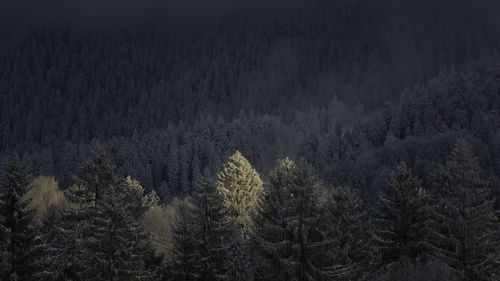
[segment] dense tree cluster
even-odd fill
[[[173,124],[191,122],[202,115],[233,119],[241,110],[276,114],[292,119],[297,107],[310,104],[320,105],[329,102],[333,94],[350,104],[362,103],[371,109],[387,100],[395,100],[404,88],[423,83],[443,68],[454,67],[492,53],[500,47],[500,21],[497,16],[498,3],[492,0],[468,1],[406,1],[384,0],[379,3],[365,0],[290,0],[284,8],[267,16],[251,14],[222,17],[214,22],[186,25],[170,23],[161,28],[131,28],[101,29],[67,25],[63,28],[47,25],[18,29],[7,22],[0,24],[0,117],[0,149],[55,146],[65,141],[76,143],[121,136],[130,137],[136,132],[141,134]]]
[[[0,280],[346,280],[390,280],[491,281],[500,279],[500,60],[496,52],[500,46],[499,1],[292,0],[278,12],[270,5],[260,13],[253,11],[200,19],[187,24],[170,18],[154,28],[144,25],[123,28],[118,25],[105,30],[83,25],[12,26],[0,18],[0,160],[7,164],[0,171]]]
[[[123,177],[128,175],[140,181],[147,191],[155,190],[161,199],[167,201],[176,196],[192,195],[199,186],[203,173],[213,174],[221,169],[224,160],[237,149],[255,165],[257,172],[271,169],[275,160],[288,156],[304,159],[312,165],[323,180],[336,186],[345,185],[358,189],[365,203],[372,206],[377,192],[382,189],[391,169],[402,160],[427,186],[431,180],[430,173],[446,160],[447,148],[452,146],[456,139],[462,137],[468,141],[482,168],[482,175],[491,183],[494,198],[500,197],[498,160],[500,156],[499,79],[500,59],[492,57],[487,60],[476,62],[461,71],[444,72],[424,86],[414,88],[403,93],[398,103],[387,103],[381,110],[374,112],[364,112],[358,108],[352,108],[335,98],[325,107],[312,106],[304,111],[298,111],[290,122],[276,115],[259,115],[252,113],[242,113],[234,120],[217,119],[207,116],[191,124],[173,125],[144,134],[130,137],[114,137],[106,141],[95,140],[87,144],[67,142],[57,147],[47,147],[39,150],[34,148],[24,151],[21,158],[26,165],[32,168],[34,174],[54,175],[64,189],[74,182],[71,175],[90,154],[97,144],[102,145],[112,156],[117,174]]]
[[[39,188],[27,196],[28,190],[32,187],[15,155],[6,167],[7,178],[1,187],[2,212],[0,217],[2,241],[2,278],[12,280],[130,280],[387,280],[404,276],[410,280],[441,280],[482,281],[497,280],[499,276],[500,228],[498,213],[494,207],[494,199],[490,196],[491,186],[482,176],[476,157],[464,139],[458,139],[449,151],[446,161],[432,172],[430,186],[413,174],[403,161],[394,167],[373,207],[364,204],[357,189],[347,186],[332,186],[324,183],[316,174],[312,166],[301,160],[296,163],[288,158],[277,161],[276,165],[263,180],[239,151],[230,156],[215,179],[206,173],[194,193],[176,205],[176,211],[169,225],[171,246],[165,255],[164,249],[155,244],[154,230],[143,223],[148,210],[158,208],[158,198],[154,192],[147,195],[137,181],[116,176],[109,158],[103,150],[97,150],[94,155],[77,173],[75,184],[65,191],[64,197],[69,203],[51,200],[48,208],[40,203],[34,207],[43,212],[41,222],[34,220],[34,210],[27,207],[36,192],[44,194],[47,188]]]

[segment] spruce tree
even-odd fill
[[[240,235],[240,229],[233,223],[227,220],[226,210],[223,205],[222,198],[215,185],[204,176],[200,187],[193,198],[186,198],[178,208],[176,220],[173,229],[173,257],[168,276],[174,280],[248,280],[249,265],[246,247],[246,243]]]
[[[92,240],[93,231],[91,227],[92,219],[96,216],[97,197],[101,203],[105,191],[116,182],[116,177],[113,172],[111,163],[106,153],[102,148],[98,148],[95,152],[93,158],[85,163],[74,178],[75,183],[65,191],[65,196],[73,207],[58,211],[52,210],[46,217],[44,223],[48,237],[50,238],[51,252],[59,260],[64,262],[58,265],[59,269],[59,275],[62,280],[86,280],[85,272],[98,269],[93,266],[90,260],[92,259],[94,250],[88,248],[89,240]],[[86,275],[99,276],[99,274],[89,273]]]
[[[146,268],[144,259],[146,253],[150,253],[146,240],[146,236],[141,227],[138,220],[152,200],[157,201],[157,196],[142,196],[143,189],[137,182],[130,179],[120,179],[115,176],[110,160],[104,151],[98,151],[92,160],[83,167],[75,184],[66,193],[69,201],[73,203],[74,207],[52,215],[52,219],[61,222],[52,227],[52,244],[61,260],[66,261],[62,270],[62,278],[74,280],[142,280],[154,277],[156,272],[151,268]]]
[[[424,239],[428,206],[427,208],[428,199],[419,179],[413,176],[410,170],[403,161],[396,166],[387,182],[387,189],[379,194],[374,220],[375,224],[375,231],[376,245],[381,257],[380,263],[379,267],[383,268],[389,265],[389,267],[403,258],[409,258],[414,261],[425,253],[424,248]]]
[[[262,206],[253,240],[255,244],[256,256],[256,270],[255,276],[257,280],[326,280],[331,272],[330,272],[326,263],[327,258],[325,248],[331,242],[325,233],[326,226],[324,216],[324,189],[322,183],[315,176],[312,170],[308,165],[301,163],[297,165],[287,158],[278,162],[276,168],[271,172],[265,186],[265,191]]]
[[[195,223],[196,206],[193,205],[189,198],[186,198],[178,207],[174,225],[173,228],[173,237],[172,241],[173,245],[172,255],[172,262],[169,266],[169,280],[190,281],[198,280],[200,276],[200,263],[199,253],[197,247],[199,241],[196,240],[196,233],[200,233],[198,229],[200,226]]]
[[[14,153],[5,167],[6,181],[0,185],[0,234],[3,238],[0,242],[1,259],[0,280],[50,280],[52,272],[52,268],[51,259],[47,251],[47,247],[38,229],[34,224],[34,210],[28,208],[29,200],[24,197],[30,187],[29,178],[27,174],[21,165],[18,155]]]
[[[467,281],[498,280],[500,264],[498,258],[500,253],[499,240],[500,228],[493,209],[494,203],[488,184],[481,176],[481,169],[476,158],[464,139],[459,139],[448,156],[447,162],[436,171],[434,183],[436,195],[433,207],[433,213],[431,227],[431,235],[429,241],[434,254],[449,266],[459,280]]]
[[[221,171],[217,174],[217,191],[221,194],[224,206],[228,210],[227,219],[239,227],[242,237],[246,239],[253,230],[254,222],[254,218],[258,209],[258,205],[262,196],[262,181],[259,175],[242,154],[237,150],[228,160]]]
[[[358,193],[352,188],[342,186],[333,189],[325,217],[329,232],[327,235],[333,242],[328,245],[328,261],[331,273],[330,276],[335,280],[366,280],[370,277],[376,257],[373,250],[374,239],[366,211],[364,210],[363,203]]]
[[[135,213],[138,202],[130,201],[130,189],[135,187],[129,185],[131,181],[123,180],[119,180],[113,185],[108,187],[106,191],[102,193],[102,200],[97,203],[93,210],[93,217],[90,219],[89,228],[91,234],[85,243],[90,255],[88,260],[89,266],[83,273],[87,280],[145,280],[154,276],[152,272],[146,268],[144,259],[146,236],[141,226],[135,217]]]
[[[223,280],[227,271],[227,261],[229,245],[234,238],[231,234],[233,230],[230,223],[225,220],[225,209],[220,195],[217,191],[216,187],[207,177],[203,177],[199,188],[193,199],[193,203],[196,208],[196,215],[193,222],[198,226],[196,236],[197,246],[199,254],[198,259],[200,274],[199,280]]]

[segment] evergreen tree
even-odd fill
[[[288,218],[292,215],[290,209],[286,208],[291,192],[290,188],[296,163],[287,158],[278,161],[276,167],[270,174],[264,185],[264,194],[262,202],[262,206],[257,223],[257,230],[253,238],[256,245],[256,254],[259,258],[255,264],[256,278],[259,280],[290,280],[291,277],[288,268],[289,264],[286,259],[292,255],[290,246],[292,243],[293,238],[286,224]]]
[[[375,229],[376,245],[381,256],[380,267],[389,266],[398,261],[402,258],[407,257],[413,260],[424,254],[424,239],[427,214],[427,196],[421,185],[421,181],[417,178],[413,176],[411,172],[404,162],[402,162],[396,166],[387,182],[387,189],[379,194],[379,198],[375,214]]]
[[[235,238],[232,234],[234,232],[230,223],[225,220],[225,211],[221,197],[216,188],[215,184],[212,183],[204,176],[201,181],[201,185],[193,200],[193,202],[196,207],[196,215],[194,219],[194,224],[198,225],[196,236],[197,246],[199,255],[198,260],[200,275],[199,280],[222,280],[226,279],[228,251],[229,245]]]
[[[44,223],[51,248],[51,253],[64,263],[58,265],[59,269],[59,275],[62,280],[85,280],[84,273],[90,270],[99,270],[92,267],[90,260],[93,255],[93,250],[88,248],[89,239],[92,239],[92,235],[91,222],[96,214],[95,210],[97,203],[97,197],[102,201],[104,192],[112,185],[116,182],[116,178],[112,170],[112,166],[106,153],[103,149],[97,149],[92,159],[86,162],[80,170],[77,177],[74,178],[75,183],[65,191],[65,196],[73,207],[59,211],[52,210],[46,217]]]
[[[359,195],[356,191],[348,187],[338,187],[333,190],[328,206],[328,211],[325,216],[328,226],[329,231],[328,235],[333,241],[328,248],[327,262],[330,264],[331,276],[334,280],[365,280],[370,277],[371,272],[376,257],[373,248],[374,239],[367,215]]]
[[[146,236],[135,216],[136,207],[138,202],[130,201],[130,189],[136,188],[130,185],[131,181],[123,180],[119,180],[114,185],[110,186],[101,194],[102,198],[91,211],[93,215],[89,222],[89,231],[91,234],[84,243],[85,247],[89,255],[87,258],[88,266],[82,273],[86,280],[145,280],[153,278],[154,274],[150,270],[146,269],[144,258],[145,251],[147,248],[146,241]]]
[[[62,271],[62,279],[71,280],[141,280],[154,277],[156,273],[154,268],[146,268],[144,259],[146,254],[150,253],[145,234],[142,230],[138,220],[152,202],[157,202],[158,198],[153,194],[142,196],[143,189],[137,182],[130,179],[120,179],[115,176],[109,159],[104,151],[98,151],[95,155],[93,160],[88,162],[82,169],[80,176],[75,179],[77,183],[67,190],[67,198],[74,206],[59,213],[54,213],[47,217],[48,222],[55,221],[60,222],[52,226],[50,231],[51,243],[60,260],[65,261]]]
[[[292,161],[287,158],[278,162],[276,168],[271,172],[268,180],[265,185],[265,191],[261,210],[255,234],[253,235],[258,257],[256,267],[256,279],[261,280],[325,280],[330,273],[325,262],[327,257],[323,248],[331,243],[325,233],[326,226],[321,223],[325,221],[322,216],[324,209],[324,190],[321,182],[315,177],[311,168],[304,164],[295,165]]]
[[[498,262],[498,257],[500,253],[499,240],[500,227],[493,208],[494,204],[487,182],[481,176],[481,170],[477,160],[465,140],[459,139],[448,156],[446,164],[437,170],[434,181],[436,194],[436,199],[433,205],[433,219],[431,225],[431,235],[429,241],[434,254],[445,262],[453,271],[458,279],[463,281],[482,280],[498,280],[500,264]]]
[[[52,272],[52,260],[47,251],[47,246],[34,223],[34,210],[28,208],[29,200],[24,197],[30,187],[29,178],[21,165],[18,155],[14,154],[5,166],[6,180],[0,187],[0,234],[3,238],[0,242],[1,259],[0,280],[50,280]]]
[[[188,281],[197,280],[200,276],[200,263],[199,253],[197,248],[198,242],[196,239],[196,235],[200,226],[194,223],[195,221],[195,206],[193,206],[189,199],[185,199],[178,207],[174,225],[173,228],[173,236],[172,240],[173,246],[172,255],[172,262],[169,266],[169,276],[170,280]]]
[[[228,210],[227,219],[239,227],[242,237],[246,239],[252,231],[254,224],[254,220],[262,194],[262,182],[259,175],[242,154],[237,150],[228,160],[221,171],[217,174],[217,181],[216,186],[219,193],[221,194],[224,206]]]

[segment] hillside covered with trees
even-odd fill
[[[500,277],[500,62],[500,5],[495,1],[296,0],[230,4],[219,1],[194,9],[170,0],[155,13],[138,12],[147,6],[132,6],[140,22],[115,18],[109,26],[106,17],[93,22],[57,19],[50,21],[0,19],[0,177],[0,280],[319,280],[384,280],[497,281]],[[90,1],[82,10],[95,10]]]

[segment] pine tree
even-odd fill
[[[374,239],[367,215],[359,195],[356,191],[348,187],[338,187],[333,190],[328,206],[328,211],[326,217],[329,232],[327,236],[334,241],[328,246],[328,254],[330,266],[331,276],[334,280],[365,280],[370,277],[373,264],[376,260],[375,254],[373,250],[373,245]]]
[[[239,227],[242,237],[246,239],[252,231],[254,224],[254,219],[262,194],[262,182],[259,175],[255,170],[240,152],[236,151],[228,160],[223,167],[222,171],[217,174],[217,181],[216,186],[219,193],[221,194],[224,206],[227,210],[228,214],[228,220],[232,222]]]
[[[426,212],[428,199],[419,179],[414,177],[403,161],[393,171],[387,182],[387,189],[379,194],[378,204],[375,213],[375,229],[376,245],[381,256],[380,267],[384,268],[391,265],[405,257],[415,260],[418,257],[424,255],[424,240],[426,219],[428,215]]]
[[[248,280],[249,266],[246,244],[240,234],[240,230],[235,224],[228,220],[221,196],[214,184],[204,177],[201,185],[194,197],[185,199],[178,208],[176,221],[173,228],[173,260],[169,270],[171,280]]]
[[[196,239],[196,235],[199,231],[198,229],[200,226],[194,223],[196,210],[189,198],[187,198],[179,205],[173,230],[173,237],[172,264],[169,265],[169,276],[170,280],[188,281],[197,280],[200,276],[200,260],[197,247],[199,242]]]
[[[52,254],[60,261],[65,261],[58,265],[59,269],[59,275],[62,280],[84,280],[83,273],[91,269],[98,270],[93,268],[89,260],[92,256],[92,250],[88,249],[87,244],[92,235],[91,224],[91,220],[95,215],[95,209],[98,197],[101,202],[104,193],[110,185],[115,184],[116,178],[112,170],[112,166],[106,153],[102,148],[96,150],[93,158],[83,165],[78,174],[74,179],[75,184],[71,186],[65,191],[65,196],[73,207],[57,211],[52,210],[46,217],[44,223],[48,237]]]
[[[107,154],[103,151],[99,151],[95,155],[93,160],[88,162],[82,169],[80,175],[76,180],[77,184],[73,185],[66,193],[68,199],[74,207],[52,215],[47,218],[59,222],[51,227],[51,244],[60,260],[66,261],[62,270],[62,278],[68,280],[141,280],[154,277],[156,272],[151,268],[146,268],[145,261],[145,254],[150,252],[146,240],[146,236],[141,227],[138,220],[152,202],[157,202],[158,198],[153,194],[142,196],[143,189],[138,183],[129,178],[120,179],[115,176]]]
[[[498,257],[500,253],[499,240],[500,228],[493,209],[494,203],[487,183],[481,177],[481,170],[476,158],[464,139],[459,139],[448,156],[446,164],[440,167],[436,173],[434,182],[435,186],[436,196],[433,206],[433,219],[431,225],[431,234],[429,242],[435,255],[446,263],[453,271],[458,279],[466,281],[479,280],[498,280],[500,264],[498,262]]]
[[[290,182],[293,178],[295,164],[290,159],[278,160],[276,167],[270,174],[264,186],[264,193],[261,210],[257,222],[257,230],[253,238],[256,245],[257,264],[255,265],[257,274],[256,275],[257,280],[290,280],[291,277],[288,268],[289,264],[286,259],[291,256],[292,233],[287,228],[287,219],[292,215],[290,209],[286,208],[290,195]]]
[[[93,158],[89,161],[86,162],[79,172],[77,177],[74,178],[75,183],[91,194],[92,194],[96,203],[101,199],[102,195],[110,186],[116,182],[116,176],[114,173],[114,168],[108,153],[101,147],[97,147],[94,152]]]
[[[141,280],[153,278],[154,274],[146,269],[144,259],[146,236],[135,216],[135,212],[139,202],[130,201],[130,189],[136,188],[130,185],[131,181],[123,180],[119,180],[113,185],[108,187],[102,194],[101,200],[97,203],[92,212],[93,216],[89,222],[89,231],[91,234],[84,243],[89,255],[87,260],[88,266],[82,273],[86,280]]]
[[[323,224],[324,204],[324,188],[322,184],[315,176],[311,168],[303,163],[297,165],[288,159],[279,160],[276,167],[271,173],[265,185],[265,193],[255,234],[253,236],[258,257],[256,267],[256,279],[261,280],[325,280],[330,273],[325,262],[327,258],[324,249],[330,242],[323,231],[328,227]]]
[[[0,278],[3,280],[49,280],[52,273],[52,260],[48,254],[47,250],[47,246],[44,241],[33,221],[34,217],[34,210],[27,207],[29,203],[29,199],[23,198],[30,186],[28,177],[21,165],[18,155],[14,153],[10,160],[5,167],[6,175],[6,180],[0,187],[0,233],[3,239],[0,241],[1,261]]]
[[[200,267],[200,278],[197,280],[220,280],[227,279],[225,275],[227,271],[227,261],[229,242],[233,240],[232,231],[230,223],[225,220],[225,211],[220,195],[217,191],[216,186],[205,177],[203,177],[198,191],[193,200],[194,206],[196,206],[196,215],[193,222],[198,226],[196,236],[197,246],[199,254],[198,259],[198,263]]]

